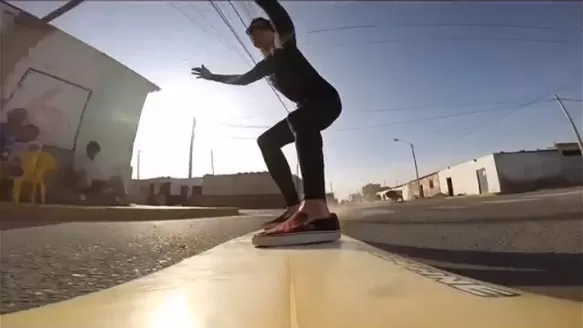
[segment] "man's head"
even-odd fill
[[[26,109],[22,108],[14,108],[7,113],[7,123],[12,126],[19,126],[23,125],[28,117],[28,113]]]
[[[91,141],[87,144],[86,149],[87,156],[91,159],[94,159],[96,156],[101,150],[100,144],[95,141]]]
[[[275,43],[275,31],[270,21],[264,18],[259,17],[253,19],[250,24],[246,31],[247,34],[251,39],[255,47],[262,50],[266,50],[272,48]]]

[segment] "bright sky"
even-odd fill
[[[414,173],[410,150],[406,144],[393,142],[393,137],[408,140],[415,145],[420,172],[424,174],[495,151],[546,148],[559,141],[574,141],[573,133],[557,103],[551,100],[554,93],[573,100],[565,102],[580,130],[583,126],[582,93],[582,68],[583,4],[579,2],[480,2],[334,2],[284,2],[296,25],[299,46],[316,68],[340,91],[344,106],[343,115],[324,134],[327,180],[340,197],[345,197],[368,182],[393,184],[413,179]],[[208,1],[152,2],[105,2],[89,1],[54,21],[56,26],[113,57],[159,85],[164,90],[152,95],[146,101],[134,148],[134,164],[138,148],[142,150],[141,177],[187,176],[189,137],[192,118],[197,118],[194,164],[195,176],[211,173],[210,150],[214,150],[215,174],[266,170],[255,140],[265,129],[285,116],[285,110],[264,81],[245,87],[229,86],[193,79],[189,68],[203,64],[216,73],[242,73],[251,67],[249,59]],[[63,2],[8,1],[36,15],[46,14]],[[260,57],[243,34],[244,28],[228,2],[220,0],[219,5],[256,57]],[[257,15],[261,10],[249,2],[233,1],[246,21],[252,9]],[[296,165],[295,147],[289,146],[284,149],[294,173]],[[370,27],[313,33],[318,30],[363,25]],[[483,112],[470,115],[447,116],[476,111]]]

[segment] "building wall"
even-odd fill
[[[151,184],[155,184],[159,186],[165,183],[171,183],[170,193],[174,195],[180,195],[180,189],[182,186],[186,186],[190,188],[196,186],[202,187],[203,178],[194,178],[190,179],[186,178],[178,178],[164,177],[162,178],[157,178],[136,180],[132,180],[131,185],[130,192],[133,193],[138,194],[149,187]]]
[[[402,196],[405,201],[414,199],[414,194],[412,191],[410,182],[405,184],[401,185],[394,188],[393,189],[401,192]]]
[[[531,191],[546,188],[552,188],[565,187],[583,184],[583,156],[565,156],[560,152],[556,150],[544,150],[542,151],[531,151],[507,153],[499,153],[495,154],[495,160],[499,175],[502,192],[507,193]]]
[[[206,206],[233,206],[241,208],[265,209],[272,208],[282,208],[286,206],[285,201],[279,189],[268,172],[260,172],[256,173],[244,173],[228,175],[207,175],[203,177],[202,197],[193,200],[193,205]],[[294,176],[296,186],[301,196],[301,185],[302,181],[298,177]]]
[[[102,153],[96,158],[106,173],[124,175],[127,181],[135,136],[143,105],[148,93],[158,90],[156,86],[120,63],[79,40],[25,12],[0,1],[2,12],[2,44],[0,50],[2,58],[0,76],[2,83],[2,119],[13,108],[22,107],[27,109],[32,123],[40,127],[41,133],[36,142],[76,154],[72,158],[82,156],[89,141],[94,140],[102,145]],[[58,163],[68,166],[72,163]]]
[[[253,195],[215,195],[211,196],[207,195],[203,195],[199,197],[194,197],[190,200],[189,205],[194,206],[206,206],[229,207],[236,207],[242,209],[281,209],[286,207],[285,201],[282,195],[278,193],[279,194]]]
[[[440,193],[441,189],[440,180],[438,172],[420,178],[420,182],[424,193],[424,197],[432,197]],[[420,196],[420,192],[417,181],[415,180],[408,183],[408,200],[413,199]]]
[[[244,173],[228,175],[205,175],[203,178],[203,194],[208,196],[231,195],[262,195],[281,194],[279,189],[268,172],[259,172],[257,173]],[[294,177],[297,186],[301,186],[301,179]]]
[[[488,193],[495,193],[500,192],[500,187],[494,155],[490,154],[455,166],[449,167],[443,170],[439,171],[438,176],[439,174],[440,191],[446,195],[448,195],[448,186],[447,179],[450,178],[452,183],[454,196],[459,194],[472,195],[478,194],[480,193],[477,175],[477,170],[485,169]]]

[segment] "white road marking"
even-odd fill
[[[443,206],[439,206],[431,207],[431,209],[462,209],[467,208],[467,206],[451,205],[441,205]]]
[[[384,209],[370,209],[366,210],[362,210],[363,214],[368,215],[377,215],[386,214],[390,214],[395,212],[394,210]]]
[[[519,199],[512,199],[500,200],[484,201],[480,203],[485,204],[495,204],[510,203],[525,202],[532,201],[536,201],[540,199],[536,198],[521,198]]]
[[[579,191],[575,190],[577,191],[564,192],[558,193],[553,193],[537,195],[527,196],[528,197],[541,198],[556,197],[573,195],[577,195],[577,194],[583,197],[583,191]]]

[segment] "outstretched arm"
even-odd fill
[[[247,85],[257,81],[262,78],[271,74],[272,72],[270,65],[266,58],[255,65],[251,70],[246,73],[237,75],[230,75],[214,74],[209,71],[203,66],[199,68],[192,68],[192,74],[196,75],[200,78],[232,85]]]
[[[288,44],[296,45],[295,28],[293,22],[291,18],[287,12],[280,3],[276,0],[255,0],[256,4],[262,8],[269,18],[273,26],[279,37],[282,46]]]

